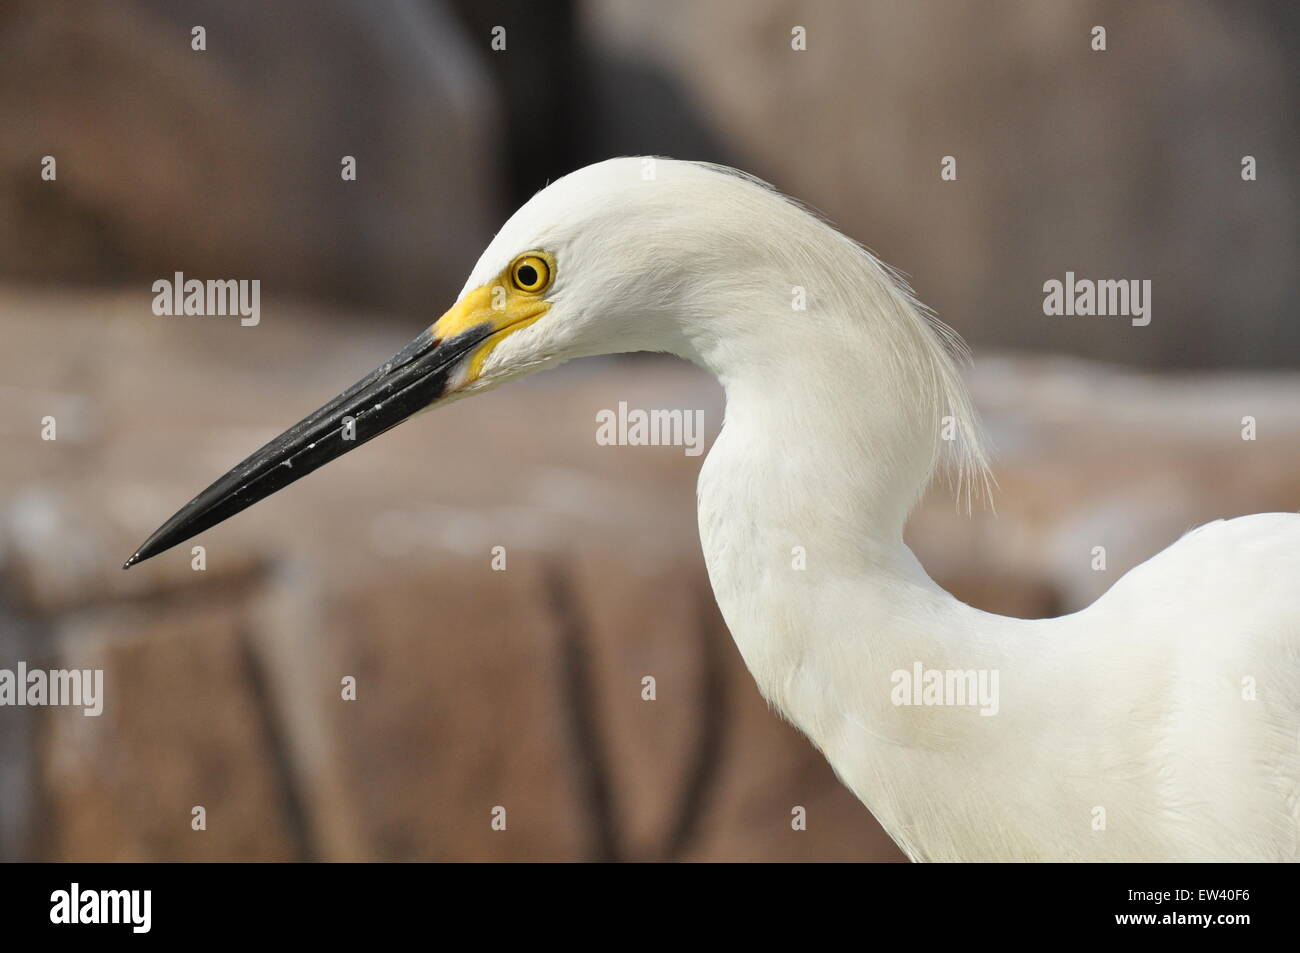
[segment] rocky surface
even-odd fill
[[[179,269],[193,277],[259,279],[267,293],[352,302],[393,313],[421,314],[455,293],[478,248],[489,239],[503,212],[493,155],[500,132],[499,108],[485,67],[447,2],[404,0],[359,5],[339,0],[215,3],[204,0],[128,0],[105,7],[58,0],[15,0],[0,10],[0,125],[0,273],[9,278],[83,284],[136,281],[144,286]],[[45,182],[39,173],[44,155],[56,159],[57,180]],[[356,158],[355,179],[342,179],[344,156]],[[204,28],[206,49],[193,49],[191,30]]]

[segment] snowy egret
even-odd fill
[[[641,350],[671,352],[713,372],[726,390],[726,422],[698,477],[699,531],[715,596],[744,660],[767,700],[808,736],[904,851],[914,860],[1275,860],[1296,858],[1300,799],[1300,514],[1258,515],[1204,525],[1126,575],[1089,609],[1059,619],[1026,621],[988,614],[961,603],[932,582],[902,540],[907,512],[949,453],[965,494],[979,493],[987,474],[973,409],[959,373],[960,344],[880,261],[809,211],[757,180],[725,168],[682,161],[624,158],[586,167],[548,186],[511,217],[480,258],[455,306],[391,360],[232,469],[168,520],[127,562],[128,567],[218,523],[432,404],[484,390],[574,357]]]

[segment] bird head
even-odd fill
[[[952,365],[919,310],[878,261],[829,225],[759,181],[729,169],[700,163],[638,157],[608,160],[576,171],[541,190],[507,221],[479,258],[454,305],[392,358],[231,469],[172,516],[126,562],[125,569],[208,529],[420,412],[576,357],[646,350],[672,353],[707,367],[727,385],[741,371],[777,395],[822,388],[841,406],[843,395],[831,392],[844,380],[856,380],[862,418],[879,418],[878,437],[911,415],[928,422],[949,395],[932,385],[952,381]],[[805,285],[820,305],[801,315],[795,304]],[[896,381],[888,375],[896,367],[910,368],[913,380]],[[864,375],[861,354],[873,354],[874,372]],[[912,395],[928,387],[934,401],[917,401]],[[816,360],[790,360],[817,347]],[[863,311],[876,316],[873,322],[858,320]]]
[[[679,286],[682,268],[691,264],[685,244],[665,239],[664,226],[691,209],[690,189],[674,188],[674,180],[699,179],[687,169],[704,167],[668,160],[625,158],[592,165],[553,183],[530,200],[509,219],[482,254],[455,303],[429,327],[379,367],[232,468],[167,520],[124,564],[127,569],[219,523],[392,428],[417,413],[578,356],[639,350],[674,350],[678,339],[669,287]],[[683,228],[667,228],[667,236],[683,234]]]

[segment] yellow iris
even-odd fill
[[[525,293],[534,294],[542,292],[549,286],[551,278],[551,269],[548,261],[536,254],[525,254],[516,259],[509,271],[511,282],[516,289]]]

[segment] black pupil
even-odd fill
[[[520,284],[525,287],[532,287],[538,282],[538,273],[536,267],[529,265],[522,265],[518,270],[517,274]]]

